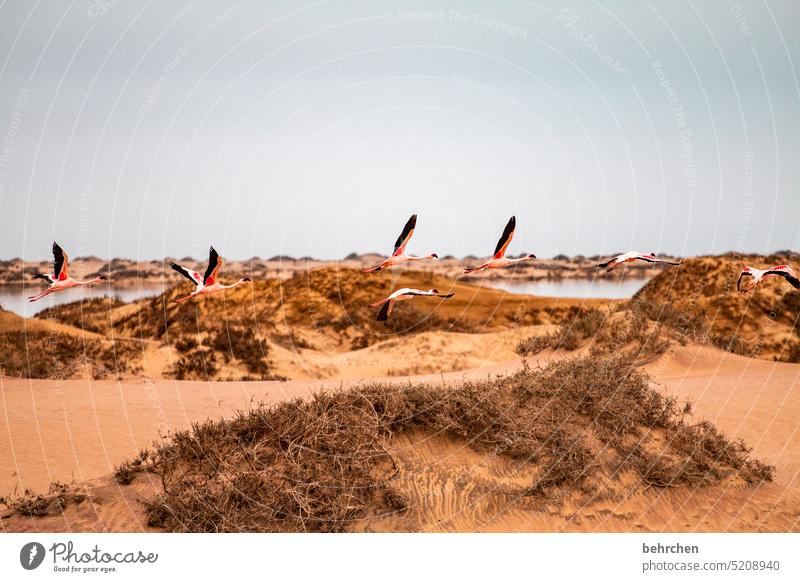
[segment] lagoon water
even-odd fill
[[[511,293],[548,297],[587,299],[595,298],[604,299],[624,299],[632,297],[646,283],[647,279],[610,280],[602,279],[595,280],[579,279],[545,280],[531,281],[495,280],[484,282],[485,286],[504,290]]]
[[[646,279],[609,280],[601,279],[593,281],[584,279],[545,280],[534,281],[488,280],[482,284],[486,286],[504,290],[511,293],[550,297],[586,299],[590,298],[617,299],[629,298],[646,283]],[[69,290],[59,293],[52,294],[34,303],[28,302],[27,297],[44,288],[28,286],[24,289],[19,286],[0,286],[0,307],[25,317],[30,317],[51,306],[99,297],[118,297],[127,303],[162,293],[164,289],[160,286],[122,287],[98,286]]]
[[[117,297],[126,302],[130,302],[162,293],[164,289],[160,286],[149,286],[116,288],[111,286],[103,285],[68,290],[52,294],[32,303],[28,301],[27,297],[44,290],[45,286],[38,287],[32,286],[15,286],[0,286],[0,305],[4,309],[25,317],[30,317],[43,310],[56,305],[101,297]]]

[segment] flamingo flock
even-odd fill
[[[219,280],[219,273],[224,260],[211,245],[207,267],[204,275],[169,260],[169,266],[192,283],[195,287],[194,291],[173,301],[180,303],[199,296],[212,294],[251,282],[250,278],[244,277],[229,285],[222,284]],[[38,294],[28,297],[29,301],[34,302],[50,294],[76,287],[94,285],[106,280],[104,276],[82,281],[73,279],[68,273],[69,255],[54,241],[52,247],[54,261],[52,274],[36,273],[33,278],[48,281],[48,287]],[[407,221],[395,243],[393,253],[379,264],[362,270],[364,274],[374,273],[384,269],[415,261],[438,260],[438,254],[432,252],[422,257],[405,253],[417,225],[417,214],[413,214]],[[506,258],[506,253],[516,231],[516,219],[513,215],[508,221],[498,241],[493,256],[478,266],[469,266],[464,269],[463,274],[477,273],[489,269],[508,267],[522,262],[535,260],[536,256],[532,253],[524,254],[517,258]],[[743,293],[751,291],[768,277],[781,277],[795,288],[800,290],[800,280],[789,265],[778,265],[765,269],[759,269],[749,266],[744,266],[737,281],[737,290]],[[395,303],[419,297],[433,297],[444,300],[454,297],[454,293],[442,293],[435,289],[422,290],[410,288],[399,288],[375,303],[370,303],[369,307],[378,309],[377,320],[387,323]],[[597,266],[608,272],[623,264],[634,261],[678,265],[682,263],[658,258],[655,252],[649,254],[631,251],[613,257]]]

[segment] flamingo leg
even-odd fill
[[[179,303],[187,300],[190,299],[196,295],[197,294],[193,292],[193,293],[183,297],[175,299],[174,302]]]
[[[49,288],[44,291],[38,294],[31,296],[28,297],[29,302],[33,302],[38,300],[51,293],[52,289]]]

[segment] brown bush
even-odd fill
[[[75,301],[47,308],[33,316],[37,319],[57,321],[57,322],[95,333],[104,333],[111,328],[111,313],[114,309],[127,304],[119,298],[100,297]]]
[[[690,425],[674,400],[650,388],[646,377],[633,369],[625,358],[581,358],[558,362],[541,369],[524,369],[514,375],[450,387],[413,384],[406,387],[378,384],[316,395],[308,401],[296,400],[239,414],[231,420],[207,421],[155,445],[145,461],[125,469],[153,471],[161,476],[164,493],[145,502],[150,525],[173,531],[345,531],[368,510],[401,511],[408,505],[394,478],[397,468],[390,452],[391,436],[410,429],[449,434],[464,440],[472,448],[520,460],[537,468],[535,480],[518,494],[544,498],[592,491],[600,465],[596,458],[610,448],[626,459],[625,470],[635,471],[645,485],[706,485],[732,473],[748,483],[772,479],[772,468],[750,458],[748,449],[741,443],[729,443],[709,424]]]
[[[202,348],[198,348],[187,352],[180,355],[176,361],[169,367],[167,373],[177,380],[212,380],[219,370],[214,352],[208,349]]]
[[[21,331],[0,332],[0,369],[7,375],[28,378],[57,379],[65,379],[83,375],[88,371],[93,378],[100,379],[110,375],[117,376],[141,370],[141,348],[136,341],[106,341],[82,338],[58,332],[32,331]]]

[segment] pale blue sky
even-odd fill
[[[518,231],[510,252],[602,254],[631,249],[686,255],[733,250],[761,252],[800,247],[800,89],[798,79],[800,5],[797,1],[489,2],[138,2],[127,0],[40,2],[5,0],[0,11],[0,257],[46,258],[54,237],[72,254],[142,258],[203,256],[210,243],[231,259],[282,254],[336,259],[350,252],[389,251],[408,214],[420,214],[411,253],[490,254],[508,216],[517,215]]]

